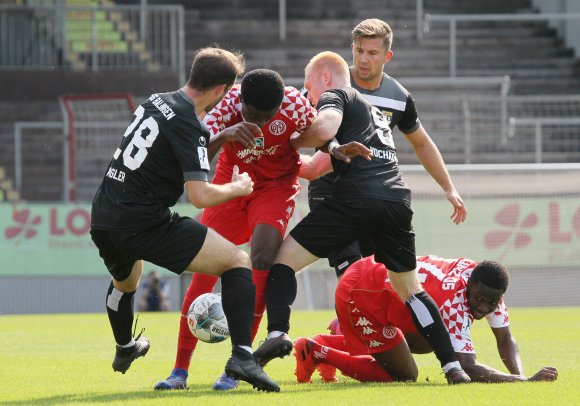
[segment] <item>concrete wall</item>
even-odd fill
[[[576,57],[580,56],[580,19],[578,20],[567,20],[551,22],[549,26],[556,28],[559,34],[565,41],[568,46],[574,49]],[[580,2],[577,0],[532,0],[532,4],[544,13],[580,13]]]

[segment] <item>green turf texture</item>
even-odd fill
[[[542,383],[478,384],[448,387],[433,354],[416,356],[420,374],[417,383],[377,384],[364,384],[340,375],[338,384],[323,384],[315,372],[313,384],[295,384],[293,356],[274,360],[266,368],[267,373],[281,385],[281,393],[260,393],[244,382],[236,391],[225,393],[213,391],[210,386],[222,371],[229,352],[229,341],[217,344],[200,343],[193,359],[187,391],[153,391],[153,385],[168,375],[173,365],[179,317],[178,313],[140,313],[139,327],[146,327],[145,335],[151,340],[151,348],[146,357],[136,360],[126,374],[114,373],[111,366],[115,349],[106,314],[0,316],[0,405],[73,405],[77,404],[190,405],[290,405],[559,405],[571,406],[580,404],[580,308],[511,308],[510,313],[513,334],[518,342],[526,374],[531,375],[543,366],[556,366],[560,372],[557,382]],[[294,311],[292,318],[292,337],[311,336],[324,331],[333,315],[331,311]],[[474,324],[473,338],[480,362],[505,371],[497,352],[493,336],[485,320]],[[264,321],[259,337],[264,336]]]

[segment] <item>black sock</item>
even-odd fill
[[[450,362],[457,361],[456,355],[451,343],[449,335],[444,325],[436,304],[426,291],[422,291],[410,297],[406,302],[407,307],[410,309],[415,326],[422,336],[426,339],[433,349],[442,366]]]
[[[110,324],[112,328],[115,340],[118,345],[125,345],[132,341],[132,331],[131,333],[134,315],[133,309],[135,292],[124,293],[114,288],[112,281],[107,292],[106,307]]]
[[[288,332],[290,327],[290,320],[291,306],[296,298],[297,290],[297,283],[294,270],[288,266],[283,264],[273,264],[270,270],[267,287],[266,296],[268,323],[268,332],[277,331]]]
[[[222,293],[222,304],[228,323],[233,348],[239,345],[251,347],[252,344],[251,333],[253,323],[255,302],[255,287],[252,280],[252,273],[249,268],[232,268],[221,275]]]

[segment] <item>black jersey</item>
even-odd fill
[[[322,94],[316,109],[321,112],[327,109],[334,109],[343,115],[342,122],[335,136],[340,145],[356,140],[373,151],[371,161],[361,157],[353,158],[349,165],[332,157],[332,163],[336,178],[332,192],[336,198],[371,198],[398,201],[411,201],[410,190],[404,182],[398,166],[395,147],[393,141],[392,132],[383,114],[366,100],[362,94],[352,87],[341,89],[333,89]]]
[[[391,129],[397,127],[402,132],[407,134],[415,131],[420,125],[418,115],[412,95],[395,79],[383,72],[383,78],[379,87],[374,90],[368,90],[357,86],[352,76],[351,70],[351,86],[363,94],[366,100],[382,112]],[[308,194],[309,200],[315,199],[317,201],[321,200],[331,192],[336,175],[333,171],[309,183],[308,190]],[[311,205],[317,203],[311,201]]]
[[[183,192],[185,181],[192,180],[207,181],[209,169],[207,146],[209,142],[209,132],[203,123],[198,119],[191,99],[180,90],[174,92],[152,95],[135,110],[133,122],[127,128],[119,147],[116,151],[93,201],[92,212],[92,228],[108,230],[138,230],[146,227],[170,212],[168,208],[175,204]]]

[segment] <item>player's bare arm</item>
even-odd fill
[[[332,171],[332,167],[330,157],[329,155],[321,151],[316,151],[314,155],[311,156],[309,155],[300,154],[301,165],[298,176],[302,178],[310,181],[314,180],[323,175]]]
[[[292,146],[295,150],[299,150],[299,148],[312,148],[321,147],[334,138],[342,122],[342,113],[333,109],[327,109],[320,111],[315,121],[311,124],[309,128],[304,131],[299,135],[290,140]]]
[[[298,176],[307,180],[312,181],[330,172],[333,170],[331,162],[330,155],[320,150],[318,150],[313,156],[300,154],[301,163],[302,162]],[[337,143],[335,146],[329,145],[335,158],[349,163],[352,157],[361,156],[368,160],[372,158],[372,151],[362,144],[355,141],[343,145]]]
[[[452,205],[454,210],[450,218],[455,224],[459,224],[466,220],[467,212],[464,202],[452,182],[439,150],[422,126],[421,125],[418,129],[411,133],[405,135],[407,139],[412,146],[419,160],[427,171],[440,186],[443,190],[447,199]]]
[[[529,377],[517,374],[507,374],[486,365],[477,362],[475,354],[456,353],[457,358],[464,370],[474,382],[502,383],[507,382],[538,381],[556,381],[558,374],[557,369],[553,367],[544,367],[535,374]]]
[[[492,328],[497,344],[498,352],[504,364],[510,373],[514,374],[523,375],[524,371],[517,344],[508,326],[500,328]]]
[[[222,184],[214,184],[203,181],[186,181],[186,187],[188,200],[198,208],[202,208],[215,206],[235,198],[249,195],[253,190],[253,181],[247,173],[239,173],[239,168],[235,165],[233,169],[232,180],[230,183]]]
[[[260,137],[262,134],[261,129],[255,124],[248,122],[240,122],[219,132],[216,136],[211,138],[209,145],[208,152],[210,160],[216,155],[225,143],[232,142],[236,142],[247,148],[253,148],[255,145],[255,137]]]
[[[337,159],[345,162],[350,163],[352,158],[360,156],[368,160],[372,160],[372,151],[361,143],[354,141],[341,145],[337,143],[333,144],[334,141],[331,141],[328,146],[328,152],[332,155]]]

